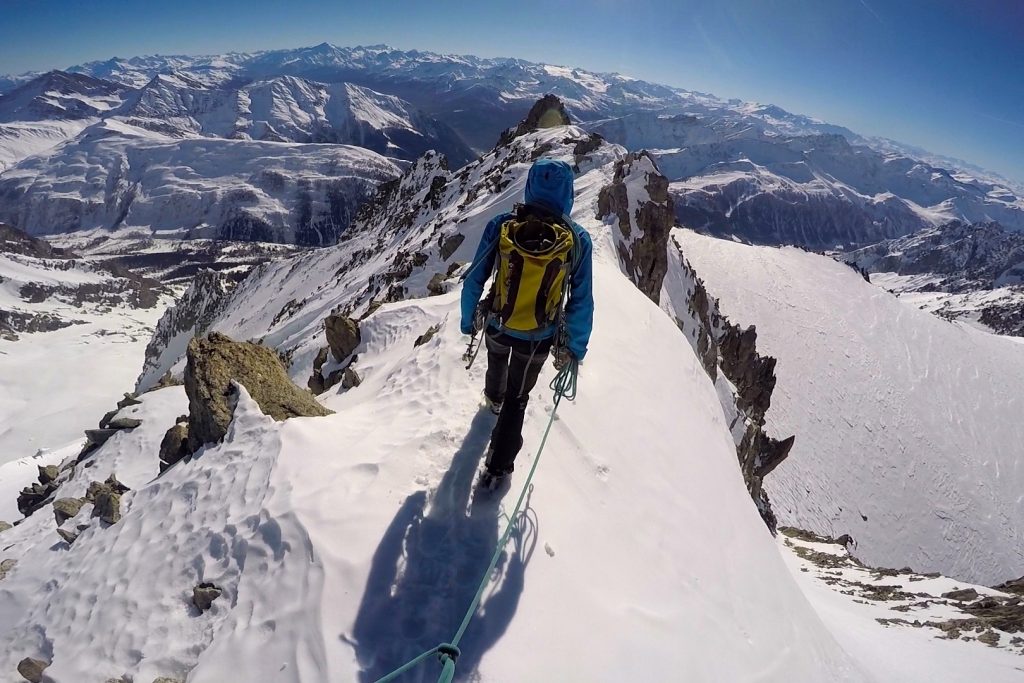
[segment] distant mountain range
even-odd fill
[[[276,240],[315,246],[334,242],[363,198],[429,149],[440,151],[454,169],[492,147],[502,131],[518,122],[541,95],[557,95],[574,121],[629,149],[648,148],[670,181],[678,222],[701,231],[758,243],[791,243],[817,248],[855,248],[949,222],[997,221],[1007,229],[1024,229],[1024,188],[992,173],[889,140],[864,135],[771,105],[743,102],[626,77],[509,58],[487,59],[374,46],[347,48],[323,43],[315,47],[211,56],[151,56],[93,62],[53,72],[0,79],[0,218],[34,234],[125,227],[176,230],[179,236]],[[332,152],[339,144],[352,146],[350,152]],[[267,172],[280,180],[267,184]]]

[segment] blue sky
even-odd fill
[[[327,41],[340,45],[386,43],[396,47],[493,56],[513,56],[624,74],[724,96],[769,103],[852,128],[863,134],[881,135],[968,160],[1024,182],[1024,0],[628,0],[562,0],[467,3],[446,0],[335,2],[296,0],[190,0],[130,2],[114,0],[0,0],[0,73],[61,68],[89,60],[149,54],[194,54],[304,46]]]

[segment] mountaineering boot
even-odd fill
[[[502,472],[494,472],[485,467],[480,473],[478,481],[478,488],[487,491],[494,491],[498,489],[508,480],[511,470]]]
[[[491,460],[493,453],[493,448],[489,447],[485,455],[485,467],[481,470],[477,485],[484,490],[493,491],[500,487],[508,478],[514,470],[514,466],[510,466],[506,469],[496,469],[491,467]]]
[[[483,397],[483,402],[486,407],[495,415],[499,415],[502,409],[503,401],[501,400],[494,400],[487,396],[486,392],[484,392]]]

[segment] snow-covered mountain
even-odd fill
[[[882,607],[836,593],[802,564],[828,552],[773,541],[754,502],[779,446],[764,438],[758,418],[772,396],[774,362],[760,355],[761,333],[728,320],[671,236],[673,210],[668,181],[649,154],[633,154],[572,125],[516,136],[460,170],[448,169],[437,154],[427,154],[381,190],[335,246],[259,265],[229,293],[209,274],[159,324],[138,389],[152,389],[110,415],[122,426],[102,444],[80,454],[80,443],[0,470],[0,493],[35,463],[54,466],[39,472],[39,487],[52,497],[16,526],[0,532],[0,673],[33,667],[57,683],[167,677],[194,682],[235,680],[372,681],[454,634],[479,579],[487,575],[490,585],[460,644],[458,680],[498,680],[889,681],[932,682],[936,673],[970,671],[984,680],[1010,683],[1018,673],[1008,631],[984,621],[984,640],[939,642],[930,629],[901,629],[876,622]],[[565,160],[577,169],[574,217],[594,240],[595,323],[577,398],[552,412],[546,367],[528,408],[522,465],[530,464],[549,417],[553,423],[544,455],[503,557],[492,574],[486,565],[529,468],[517,468],[510,493],[474,494],[472,483],[494,419],[480,404],[483,362],[466,371],[459,325],[459,271],[471,256],[489,218],[521,199],[528,167],[539,156]],[[315,415],[275,421],[263,378],[286,373],[301,387],[343,370],[354,379],[323,388]],[[182,459],[166,460],[201,428],[200,414],[233,393],[223,436]],[[238,388],[208,384],[241,358],[264,358],[258,367],[232,367],[248,377]],[[331,335],[341,317],[359,333],[340,356]],[[185,375],[186,387],[156,387],[153,379],[164,367]],[[432,658],[407,675],[410,680],[436,680],[440,668]],[[907,612],[948,619],[957,612],[910,603]],[[182,339],[213,330],[219,332],[193,344],[181,362]],[[979,588],[978,592],[1002,605],[1008,594]],[[217,372],[203,373],[216,345]],[[957,587],[937,578],[929,591]],[[312,401],[294,386],[280,391]],[[222,335],[263,345],[233,344]]]
[[[953,222],[932,228],[927,228],[902,238],[890,240],[841,255],[843,259],[871,273],[872,282],[900,294],[903,298],[945,318],[963,320],[999,334],[1024,336],[1024,233],[1006,231],[997,223],[968,223]]]
[[[437,149],[459,167],[475,156],[452,129],[397,98],[347,83],[324,84],[288,76],[252,83],[240,88],[212,88],[184,74],[159,74],[135,93],[115,114],[129,123],[159,132],[183,137],[193,135],[232,139],[248,139],[283,142],[356,144],[384,155],[405,159],[414,159],[430,149]]]
[[[856,264],[870,272],[891,272],[903,275],[934,275],[943,277],[932,285],[934,289],[951,292],[957,292],[1024,284],[1024,233],[1007,231],[996,222],[970,224],[961,222],[950,222],[934,228],[928,228],[902,238],[884,241],[843,255],[843,259]]]
[[[0,97],[0,122],[58,120],[94,119],[121,105],[130,89],[118,83],[98,79],[82,74],[76,74],[59,71],[51,71],[17,87]]]
[[[1006,181],[975,168],[940,165],[945,160],[888,140],[864,137],[850,130],[768,105],[730,100],[622,76],[524,61],[396,50],[385,46],[342,48],[325,43],[311,48],[213,56],[157,56],[89,63],[69,69],[64,80],[79,78],[124,90],[123,103],[108,113],[118,122],[166,135],[296,142],[337,142],[356,145],[409,161],[430,148],[445,154],[454,167],[472,158],[467,144],[482,152],[492,147],[500,132],[516,123],[542,94],[559,95],[572,118],[631,150],[652,149],[664,173],[672,180],[678,220],[692,228],[762,243],[796,243],[815,248],[862,246],[952,220],[998,221],[1010,229],[1024,229],[1024,199]],[[19,122],[0,129],[0,162],[9,165],[78,133],[63,121],[57,130]],[[20,91],[36,92],[59,71],[29,81],[0,100],[0,105]],[[9,206],[5,218],[30,229]],[[0,193],[0,207],[23,200],[16,192],[8,202]]]
[[[679,230],[674,237],[716,296],[725,315],[757,325],[759,350],[777,358],[777,382],[766,418],[770,435],[798,435],[791,454],[764,482],[781,522],[835,536],[848,533],[857,541],[856,555],[871,565],[906,566],[990,584],[1024,574],[1024,471],[1021,467],[1024,424],[1019,418],[1024,372],[1024,343],[939,318],[865,281],[857,271],[828,257],[798,249],[749,246]]]
[[[77,135],[87,127],[121,105],[130,89],[120,84],[97,79],[81,74],[71,74],[59,71],[52,71],[20,85],[0,97],[0,173],[24,158],[46,151]]]
[[[1024,201],[1005,187],[938,168],[906,156],[879,152],[864,145],[851,143],[850,136],[834,133],[795,136],[758,126],[755,120],[720,113],[707,116],[639,113],[594,124],[590,128],[604,137],[633,149],[649,148],[670,180],[678,219],[683,225],[712,234],[768,244],[797,244],[817,248],[869,244],[956,219],[971,221],[998,220],[1011,229],[1024,230]]]
[[[382,182],[396,176],[401,171],[393,161],[360,147],[326,144],[299,144],[199,138],[178,139],[108,119],[85,130],[79,137],[53,151],[28,158],[0,176],[0,218],[33,234],[139,227],[178,236],[317,245],[334,244],[363,200]]]
[[[119,414],[142,424],[116,434],[78,465],[64,462],[57,496],[84,500],[61,524],[71,547],[56,555],[54,511],[47,505],[4,535],[5,558],[13,553],[0,596],[0,671],[12,671],[26,656],[39,659],[55,682],[170,676],[195,681],[258,680],[271,670],[280,681],[376,680],[432,640],[450,637],[477,577],[482,575],[511,500],[471,498],[474,474],[493,418],[478,406],[483,364],[465,372],[454,282],[440,283],[442,294],[422,299],[431,276],[470,255],[488,218],[521,197],[526,171],[537,149],[580,166],[576,216],[594,236],[598,317],[578,400],[561,408],[529,505],[479,613],[461,643],[460,680],[666,678],[685,671],[691,680],[745,680],[768,668],[793,681],[868,681],[820,622],[799,591],[749,497],[719,394],[678,325],[623,274],[609,226],[596,217],[598,196],[625,150],[608,144],[577,157],[573,150],[590,136],[578,128],[560,128],[524,136],[457,174],[430,156],[414,166],[364,217],[336,247],[259,267],[237,288],[212,326],[239,339],[258,337],[289,359],[291,377],[304,383],[324,342],[323,319],[336,310],[359,315],[358,386],[320,396],[335,415],[274,422],[243,389],[225,439],[158,475],[160,441],[186,407],[185,392],[176,386],[151,392]],[[607,396],[638,392],[662,397],[657,415],[627,405],[611,420]],[[535,445],[550,407],[547,392],[539,388],[528,413],[527,443]],[[132,638],[80,637],[83,624],[115,618]],[[194,607],[193,588],[212,583],[219,595],[205,611]],[[411,676],[416,681],[437,677],[431,661]],[[645,353],[633,353],[636,329],[645,329]],[[609,561],[608,538],[616,538],[618,560]],[[627,631],[631,657],[618,651]],[[646,467],[635,466],[637,448],[645,453]],[[129,489],[114,495],[109,478]]]

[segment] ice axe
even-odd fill
[[[462,357],[463,361],[467,362],[466,369],[469,370],[472,366],[479,352],[480,348],[484,345],[482,340],[478,345],[476,341],[478,333],[486,329],[491,317],[489,313],[484,315],[484,306],[478,306],[477,310],[474,316],[474,321],[473,330],[467,348]]]

